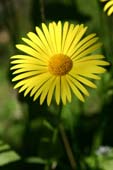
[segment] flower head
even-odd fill
[[[113,12],[113,0],[99,0],[102,2],[106,2],[106,3],[104,7],[104,11],[107,11],[108,9],[107,15],[110,16]]]
[[[89,79],[101,79],[97,74],[104,73],[105,69],[100,66],[105,66],[110,64],[107,62],[102,60],[105,56],[98,54],[92,53],[102,45],[98,41],[97,43],[98,39],[95,34],[91,34],[83,38],[82,38],[88,28],[83,25],[79,25],[69,24],[69,22],[65,22],[63,25],[60,21],[58,23],[52,22],[47,26],[42,22],[42,29],[36,26],[36,33],[30,32],[27,34],[28,38],[21,38],[27,45],[21,45],[23,44],[16,45],[17,48],[27,54],[16,55],[11,57],[13,66],[11,66],[11,71],[12,69],[15,76],[12,81],[18,81],[14,88],[20,88],[19,92],[25,91],[24,93],[25,97],[30,92],[30,96],[34,96],[35,101],[40,95],[40,104],[42,104],[47,97],[47,104],[50,105],[53,95],[55,96],[56,103],[59,104],[61,99],[64,105],[67,101],[71,102],[72,94],[73,92],[77,98],[84,102],[84,95],[89,96],[89,94],[85,86],[88,86],[96,89],[96,85]]]

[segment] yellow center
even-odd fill
[[[73,64],[71,59],[67,56],[62,54],[58,54],[53,56],[50,58],[50,59],[49,63],[48,68],[51,74],[58,75],[56,76],[61,76],[67,74],[71,69]]]

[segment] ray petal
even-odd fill
[[[67,53],[69,49],[69,48],[74,40],[75,37],[76,39],[76,35],[78,32],[80,27],[81,26],[77,25],[74,27],[73,23],[72,25],[70,25],[68,33],[65,41],[65,45],[64,48],[63,53],[68,55],[68,53]]]
[[[32,90],[33,86],[28,86],[24,93],[24,97],[27,96],[28,93]]]
[[[23,79],[28,78],[32,76],[32,77],[37,75],[37,77],[40,73],[40,71],[30,71],[23,73],[16,76],[13,80],[14,81],[20,80]]]
[[[73,43],[71,46],[68,53],[69,53],[70,57],[74,52],[74,51],[78,51],[76,50],[78,49],[87,42],[94,37],[95,37],[96,34],[91,34],[81,40],[80,43],[79,41],[77,45],[76,43],[76,47]]]
[[[77,43],[79,42],[86,31],[87,29],[87,27],[84,27],[83,24],[81,24],[78,29],[77,35],[75,37],[72,44],[71,45],[69,51],[68,50],[67,55],[71,56],[72,54],[72,53],[76,48]]]
[[[64,80],[65,86],[65,90],[67,98],[68,101],[71,102],[71,92],[70,87],[67,80],[68,76],[67,78],[68,75],[66,75]]]
[[[30,96],[33,96],[36,92],[45,82],[51,78],[51,74],[49,73],[44,73],[40,75],[39,74],[36,80],[35,81],[35,85],[30,94]]]
[[[96,88],[96,85],[94,83],[87,79],[81,76],[76,74],[73,72],[69,72],[69,75],[76,79],[80,82],[92,88]]]
[[[47,68],[47,67],[34,64],[31,64],[26,63],[22,64],[17,64],[11,67],[11,70],[23,68],[25,68],[26,71],[33,70],[40,70],[44,69],[44,71],[46,67]],[[46,70],[47,70],[48,69],[46,69]]]
[[[46,90],[45,93],[46,94],[48,92],[48,88],[51,88],[47,86],[49,85],[48,84],[53,76],[49,75],[48,76],[47,74],[43,76],[40,82],[36,87],[35,85],[36,89],[35,87],[31,92],[30,96],[34,95],[33,101],[34,100],[35,101],[39,96],[40,95],[42,94],[44,90]],[[45,98],[45,96],[43,93],[44,97],[43,95],[41,100],[40,98],[40,104],[42,104],[42,103]]]
[[[74,27],[74,24],[70,24],[70,25],[67,31],[68,31],[65,37],[65,39],[64,43],[62,47],[62,51],[65,55],[66,53],[67,48],[68,50],[68,45],[71,43],[69,42],[73,40],[71,38]]]
[[[93,55],[86,56],[77,60],[76,59],[76,64],[78,62],[82,62],[87,61],[94,60],[98,59],[96,60],[106,58],[102,55],[98,54],[95,54]]]
[[[65,76],[61,76],[61,95],[62,101],[65,106],[66,102],[66,98],[67,94],[66,96],[67,91],[66,93],[65,80]]]
[[[27,57],[26,59],[24,58],[25,59],[20,59],[14,60],[9,63],[14,64],[23,64],[21,63],[30,64],[35,64],[36,66],[36,64],[40,66],[40,65],[43,66],[47,66],[48,64],[48,62],[43,62],[35,58],[31,57]]]
[[[72,56],[74,56],[75,59],[75,57],[76,56],[78,55],[90,47],[94,44],[95,44],[98,39],[96,36],[95,38],[93,38],[80,47],[77,51],[74,50],[76,50],[75,48],[72,52]],[[73,55],[75,54],[75,56]],[[72,58],[73,58],[73,57],[72,57]]]
[[[72,57],[73,61],[74,61],[78,59],[88,55],[93,52],[97,49],[101,47],[102,45],[102,43],[97,43],[88,48],[83,51],[82,51],[79,49],[76,53],[75,51],[75,55],[74,53]]]
[[[40,98],[40,103],[41,105],[44,101],[48,93],[50,88],[51,88],[51,84],[52,85],[55,78],[54,76],[52,77],[47,81],[46,82],[46,83],[42,85],[40,89],[42,89],[42,92]]]
[[[75,86],[84,94],[87,96],[89,96],[89,93],[85,87],[78,81],[74,78],[68,75],[68,80],[69,78],[71,82],[72,81]]]
[[[58,75],[58,77],[56,77],[56,84],[55,95],[56,103],[59,104],[60,103],[61,89],[61,79]]]
[[[37,53],[38,51],[38,55],[35,57],[38,58],[39,60],[46,61],[47,59],[47,54],[45,54],[44,50],[43,50],[36,44],[32,41],[26,38],[22,38],[23,41],[30,46],[35,50],[36,50]],[[42,58],[42,56],[43,56],[43,57]]]
[[[46,52],[47,51],[49,56],[53,55],[52,54],[52,52],[48,42],[44,34],[39,27],[36,27],[36,31],[40,39],[43,43],[46,48]]]
[[[52,23],[49,24],[49,28],[50,38],[51,38],[54,49],[54,53],[57,54],[56,38],[55,35],[54,24]]]
[[[65,22],[63,27],[62,36],[62,44],[61,47],[62,45],[61,49],[62,54],[63,52],[64,46],[66,37],[68,32],[69,22]]]
[[[27,81],[23,80],[17,83],[16,84],[15,86],[14,84],[14,89],[18,89],[17,88],[22,86],[27,83],[25,82]]]
[[[94,83],[87,79],[81,76],[77,75],[76,74],[75,79],[76,79],[82,83],[92,88],[97,88],[97,87]]]
[[[104,7],[104,11],[106,11],[109,7],[113,5],[113,1],[110,0],[110,1],[106,3]]]
[[[22,51],[25,52],[25,53],[30,55],[36,58],[39,58],[40,60],[40,56],[39,52],[30,47],[26,45],[19,44],[15,46],[17,47],[15,48],[17,48]],[[47,57],[46,56],[46,58],[47,58]]]
[[[26,84],[24,85],[19,89],[19,93],[21,93],[22,91],[26,91],[24,90],[28,88],[28,84]]]
[[[113,12],[113,6],[111,7],[110,8],[107,13],[109,17]]]
[[[47,101],[48,107],[50,105],[52,98],[53,94],[56,84],[56,77],[54,77],[54,80],[51,85],[51,89],[50,87],[48,93],[47,97]]]
[[[48,42],[50,48],[52,52],[53,54],[54,52],[54,48],[50,35],[49,31],[45,23],[42,23],[42,28],[45,36]]]
[[[74,71],[77,75],[78,74],[87,76],[88,73],[95,73],[99,74],[100,73],[104,73],[106,70],[102,67],[98,66],[101,65],[106,65],[107,63],[106,61],[105,64],[103,60],[103,62],[101,61],[96,60],[98,61],[91,60],[93,61],[88,61],[77,63],[76,64],[73,69],[72,71],[74,75]]]
[[[83,102],[84,102],[84,98],[82,94],[80,92],[72,82],[70,79],[67,79],[68,82],[71,89],[78,99],[82,101]]]
[[[48,58],[49,56],[48,49],[47,48],[36,34],[32,32],[29,32],[27,35],[31,41],[32,40],[38,47],[37,47],[39,51],[40,49],[40,54],[42,52],[45,58]]]
[[[54,23],[53,22],[54,27],[54,31],[56,39],[57,53],[61,53],[61,46],[62,32],[62,28],[61,21],[59,21],[57,25]]]

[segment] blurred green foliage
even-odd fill
[[[113,15],[109,17],[103,12],[103,4],[99,2],[99,0],[45,0],[2,0],[0,2],[0,140],[4,141],[9,144],[7,145],[9,150],[5,149],[6,145],[0,144],[0,166],[1,170],[8,170],[13,169],[18,170],[27,168],[28,169],[53,170],[70,170],[70,164],[65,149],[59,129],[60,120],[64,123],[65,130],[77,164],[76,170],[113,170],[113,116],[112,112],[113,108],[113,70],[112,66],[113,60],[113,50],[112,46],[113,42]],[[63,21],[69,21],[75,23],[83,23],[88,26],[88,33],[96,32],[103,44],[101,52],[105,55],[107,60],[111,63],[111,67],[107,68],[107,73],[105,73],[97,83],[98,88],[94,90],[89,89],[91,95],[86,100],[84,104],[78,101],[75,97],[71,103],[62,108],[61,113],[61,120],[59,118],[59,111],[53,100],[52,105],[48,108],[45,102],[41,107],[38,100],[32,103],[32,99],[28,96],[24,99],[23,94],[18,94],[14,89],[13,91],[11,81],[12,75],[9,69],[9,58],[11,55],[16,53],[15,44],[21,41],[21,36],[25,36],[28,31],[34,31],[34,27],[41,24],[43,17],[41,11],[42,5],[44,5],[44,9],[46,22],[62,20]],[[100,146],[106,147],[107,145],[110,149],[105,153],[99,151]],[[11,145],[11,150],[9,149],[9,145]]]

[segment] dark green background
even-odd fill
[[[6,165],[0,167],[1,170],[21,170],[26,168],[29,169],[50,170],[53,163],[57,160],[57,165],[55,169],[60,170],[70,170],[71,168],[58,128],[59,121],[58,114],[58,109],[54,102],[52,103],[51,107],[47,107],[46,102],[41,107],[38,102],[40,101],[32,102],[32,98],[28,96],[24,99],[23,94],[18,94],[16,90],[13,90],[13,85],[11,82],[12,75],[9,69],[10,66],[9,61],[10,56],[16,54],[15,44],[20,43],[21,41],[21,37],[26,36],[27,32],[31,31],[35,31],[35,27],[36,25],[40,26],[42,21],[41,12],[41,0],[0,0],[0,140],[10,145],[12,150],[15,150],[20,155],[21,160],[9,163],[6,161]],[[113,145],[113,81],[113,70],[112,66],[113,60],[113,14],[109,17],[103,11],[104,3],[99,2],[99,0],[45,0],[44,9],[45,13],[46,23],[53,21],[69,21],[74,24],[81,23],[89,27],[86,35],[92,33],[96,33],[103,45],[102,49],[98,52],[105,54],[106,59],[112,64],[107,68],[107,72],[102,77],[100,81],[96,83],[98,87],[96,90],[89,89],[91,95],[87,98],[84,104],[80,102],[74,96],[72,103],[65,106],[62,110],[62,115],[61,117],[74,155],[77,163],[77,170],[112,170],[113,166],[113,153],[112,149]],[[111,147],[111,157],[109,154],[96,156],[95,153],[100,146],[107,146]],[[7,151],[8,150],[2,150],[0,154]],[[37,159],[28,160],[32,157]]]

